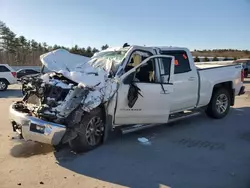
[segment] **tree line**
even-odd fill
[[[27,39],[23,36],[17,36],[9,27],[8,28],[4,22],[0,21],[0,64],[21,65],[41,65],[39,58],[40,55],[50,51],[55,50],[61,48],[65,49],[71,52],[72,53],[90,57],[95,53],[100,51],[97,48],[88,46],[86,48],[76,45],[70,48],[68,47],[56,45],[52,46],[49,45],[45,42],[41,43],[34,40],[35,39],[29,40]],[[101,47],[101,50],[107,49],[109,46],[106,44]]]
[[[86,48],[76,45],[70,48],[68,47],[56,45],[52,46],[49,45],[45,42],[41,43],[36,41],[33,39],[31,40],[27,39],[23,36],[18,36],[8,27],[7,27],[5,23],[0,20],[0,64],[8,64],[14,66],[33,65],[31,66],[37,65],[41,65],[39,57],[40,55],[53,50],[61,48],[65,49],[73,53],[89,57],[93,56],[93,54],[99,51],[97,48],[88,46]],[[199,61],[198,56],[206,56],[205,61],[209,61],[207,57],[214,57],[213,61],[217,61],[219,56],[226,57],[234,57],[234,59],[243,58],[241,57],[246,57],[250,58],[250,50],[225,49],[215,49],[211,50],[193,50],[192,55],[196,57],[194,61]],[[101,47],[101,50],[107,49],[109,46],[106,44]]]

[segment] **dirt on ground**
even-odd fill
[[[198,116],[175,123],[159,126],[138,132],[122,135],[118,133],[114,134],[104,145],[88,153],[78,154],[72,153],[66,145],[63,149],[57,151],[51,146],[33,142],[27,142],[18,139],[17,135],[12,132],[12,128],[8,118],[8,109],[10,104],[21,97],[20,86],[16,85],[10,87],[7,91],[0,93],[0,184],[1,188],[18,188],[22,187],[29,188],[79,188],[100,188],[123,187],[156,188],[160,187],[185,188],[250,188],[250,125],[249,121],[250,113],[250,97],[247,92],[244,96],[237,97],[235,106],[230,110],[230,114],[226,118],[219,120],[211,119],[204,115]],[[145,138],[150,141],[146,144],[142,144],[137,138]],[[247,79],[245,83],[248,91],[250,91],[250,79]]]

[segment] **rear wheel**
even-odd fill
[[[91,150],[102,144],[103,140],[104,132],[104,121],[102,113],[101,108],[97,108],[88,113],[83,115],[83,118],[77,130],[77,137],[74,139],[69,141],[69,144],[72,150],[76,152],[82,152]]]
[[[224,117],[228,114],[230,108],[231,100],[230,95],[227,89],[223,88],[220,88],[215,90],[212,96],[212,98],[206,110],[206,114],[210,117],[217,119],[220,119]]]
[[[0,79],[0,91],[4,91],[7,90],[8,86],[8,82],[6,80],[2,79]]]

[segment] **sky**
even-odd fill
[[[23,35],[28,39],[33,39],[39,42],[45,42],[50,45],[63,45],[69,47],[76,45],[83,47],[89,46],[99,48],[105,44],[112,46],[122,46],[125,42],[136,45],[157,46],[177,46],[186,47],[192,49],[208,49],[223,48],[246,49],[250,50],[250,0],[122,0],[22,0],[0,0],[0,20],[4,22],[13,31],[18,35]]]

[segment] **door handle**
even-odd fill
[[[195,77],[189,77],[188,80],[190,81],[194,81],[195,79]]]

